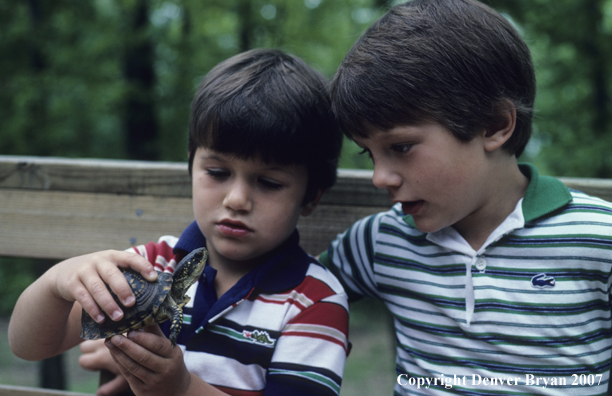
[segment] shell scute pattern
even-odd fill
[[[136,302],[132,307],[122,307],[124,315],[120,321],[112,321],[107,315],[102,323],[96,323],[83,309],[82,314],[82,323],[81,338],[93,340],[108,337],[160,323],[168,319],[172,319],[170,339],[174,346],[182,323],[182,307],[189,301],[189,297],[185,295],[187,291],[203,272],[207,256],[207,252],[203,247],[190,253],[178,264],[174,274],[160,272],[156,281],[150,283],[139,274],[129,269],[121,269],[135,296]],[[117,303],[121,306],[117,296],[108,288]]]

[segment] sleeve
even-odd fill
[[[361,219],[330,243],[329,248],[319,256],[319,260],[326,267],[339,279],[347,293],[351,302],[358,300],[364,297],[374,297],[378,295],[373,269],[376,242],[380,223],[386,212]]]
[[[126,251],[137,253],[147,259],[154,267],[158,271],[164,271],[173,272],[176,265],[176,258],[173,252],[173,248],[178,238],[171,236],[163,236],[156,242],[150,242],[146,244],[136,246],[126,249]]]
[[[300,298],[306,305],[308,299],[312,297],[312,289],[315,288],[315,294],[324,293],[325,297],[308,306],[295,316],[285,325],[277,342],[270,366],[267,370],[265,396],[335,396],[339,394],[345,362],[350,349],[348,338],[349,317],[348,312],[348,300],[338,281],[334,279],[331,285],[316,279],[310,282],[311,295],[302,294],[306,299]],[[318,264],[321,272],[325,272],[331,279],[331,274]]]

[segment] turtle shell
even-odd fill
[[[105,320],[101,323],[95,322],[92,317],[83,310],[82,313],[82,321],[81,338],[92,340],[106,338],[132,330],[138,329],[158,323],[155,316],[160,306],[164,301],[172,287],[173,278],[171,274],[163,272],[159,272],[156,281],[150,282],[145,279],[138,273],[129,269],[120,269],[123,273],[135,296],[135,304],[130,307],[124,307],[119,301],[118,297],[108,288],[116,302],[122,307],[124,314],[123,318],[118,321],[112,321],[104,312]]]

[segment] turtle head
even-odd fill
[[[206,264],[207,254],[207,250],[202,247],[191,252],[179,262],[173,276],[173,290],[180,291],[178,294],[184,294],[190,286],[198,280],[202,273]]]

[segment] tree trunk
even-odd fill
[[[148,33],[149,19],[149,5],[147,0],[139,0],[133,10],[133,18],[127,38],[124,61],[124,74],[128,88],[125,103],[125,109],[124,122],[127,139],[127,152],[130,159],[147,160],[159,160],[159,154],[157,143],[158,128],[155,116],[154,84],[155,80],[153,64],[154,60],[154,50]]]

